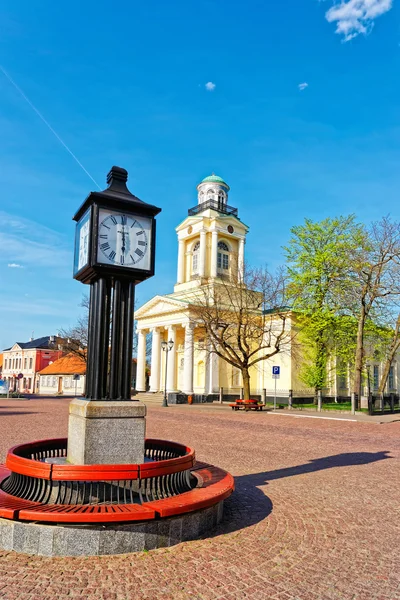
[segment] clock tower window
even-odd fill
[[[229,269],[229,249],[228,245],[224,242],[220,241],[218,244],[217,262],[217,266],[218,272],[222,274],[226,274]]]
[[[192,274],[198,274],[199,270],[199,258],[200,246],[200,242],[196,242],[196,243],[193,248],[192,263]]]

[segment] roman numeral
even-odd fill
[[[137,232],[138,237],[139,235],[143,235],[145,233],[144,230],[139,230],[141,231]]]
[[[109,230],[110,230],[110,226],[109,228],[105,223],[103,223],[100,225],[104,227]]]
[[[109,255],[109,257],[108,255],[109,260],[113,261],[115,258],[116,254],[113,250]]]
[[[138,243],[139,246],[146,246],[147,244],[145,241],[139,240]]]
[[[135,260],[133,256],[132,255],[131,253],[130,256],[130,257],[134,265],[136,261]]]
[[[108,250],[110,247],[109,243],[107,242],[100,244],[100,248],[103,250]]]
[[[137,223],[137,221],[135,220],[133,220],[133,225],[132,223],[131,228],[133,228]]]
[[[108,238],[107,234],[103,234],[99,236],[101,239],[108,239]]]
[[[135,255],[136,254],[140,257],[141,257],[145,254],[144,253],[141,249],[137,248],[135,251]]]
[[[120,257],[120,261],[121,265],[124,265],[124,255],[121,255]]]
[[[112,222],[116,225],[117,223],[117,221],[115,217],[113,216],[110,217],[110,218]]]
[[[122,226],[126,225],[127,219],[128,218],[124,215],[121,215],[121,225],[124,225]]]

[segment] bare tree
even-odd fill
[[[65,340],[63,348],[68,352],[78,356],[86,362],[87,360],[88,330],[89,308],[89,299],[87,295],[83,295],[80,305],[84,310],[83,314],[78,318],[76,324],[69,328],[61,329],[59,335]]]
[[[250,399],[250,369],[259,363],[291,348],[292,334],[290,323],[290,311],[286,304],[286,280],[282,269],[273,275],[266,269],[251,269],[245,266],[243,278],[238,279],[235,275],[200,288],[194,292],[190,300],[190,316],[193,322],[203,327],[211,346],[211,351],[241,372],[243,381],[244,399]]]
[[[379,384],[378,393],[383,395],[386,385],[392,364],[395,357],[400,347],[400,314],[398,314],[396,322],[395,327],[393,331],[389,345],[385,354],[385,359],[381,379]]]
[[[400,257],[400,223],[391,221],[389,217],[384,217],[381,221],[373,223],[367,235],[365,246],[360,250],[353,263],[355,285],[354,289],[356,301],[356,312],[358,321],[353,390],[358,398],[358,407],[360,403],[362,376],[364,364],[364,337],[366,324],[369,319],[379,322],[379,318],[387,313],[389,304],[397,301],[400,295],[399,261]]]

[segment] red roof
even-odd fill
[[[40,375],[53,375],[51,374],[68,375],[77,374],[82,375],[86,374],[86,364],[84,360],[80,357],[72,353],[71,353],[63,357],[50,364],[41,371],[40,370]]]

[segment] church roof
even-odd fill
[[[211,175],[206,177],[200,182],[203,183],[211,182],[213,183],[217,183],[226,186],[229,190],[229,187],[227,183],[220,177],[214,174]]]

